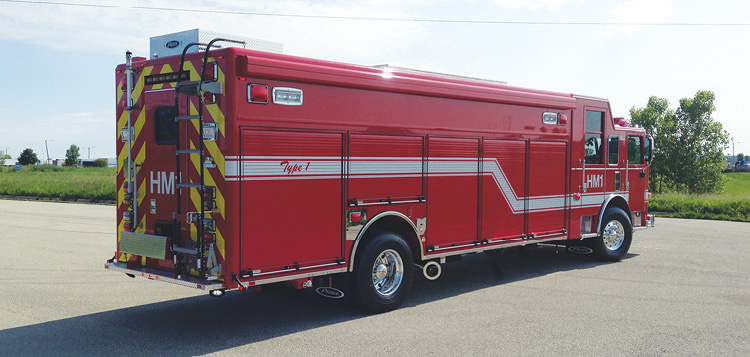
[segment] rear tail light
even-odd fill
[[[216,95],[212,93],[208,92],[204,92],[203,95],[203,100],[204,104],[215,104],[216,102]]]
[[[206,65],[205,71],[203,76],[203,80],[206,81],[214,81],[218,79],[218,67],[215,62],[207,62]]]
[[[249,103],[268,104],[268,97],[269,91],[267,85],[257,84],[248,84],[248,88],[247,99]]]
[[[204,199],[208,200],[217,198],[216,197],[216,193],[215,188],[214,186],[205,186],[204,191]]]

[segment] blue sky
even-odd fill
[[[391,64],[506,81],[511,85],[610,98],[614,116],[627,116],[630,107],[644,107],[650,95],[667,98],[675,109],[680,98],[693,96],[698,90],[712,90],[717,96],[714,116],[735,139],[735,151],[750,154],[750,130],[745,107],[750,94],[749,46],[750,26],[713,26],[523,25],[354,20],[201,13],[143,9],[86,7],[0,1],[0,151],[7,149],[14,158],[27,146],[46,159],[44,141],[49,139],[49,156],[62,159],[71,143],[80,146],[83,158],[91,146],[91,157],[115,157],[114,66],[123,62],[126,49],[137,55],[148,56],[149,37],[198,28],[282,42],[287,54],[367,65]],[[636,0],[507,0],[441,1],[437,0],[327,1],[282,0],[272,1],[111,1],[71,0],[67,3],[217,10],[273,14],[381,18],[493,21],[640,23],[749,23],[750,1]]]

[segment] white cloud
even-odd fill
[[[128,48],[140,56],[148,53],[148,37],[197,28],[265,39],[284,43],[286,53],[314,57],[325,57],[333,53],[344,54],[342,60],[352,60],[350,53],[362,58],[376,53],[402,50],[428,36],[423,23],[358,20],[343,20],[274,16],[258,16],[242,14],[224,14],[138,9],[7,3],[0,14],[0,31],[6,40],[32,43],[50,48],[73,51],[82,50],[97,50],[120,53]],[[226,0],[200,1],[193,5],[174,0],[153,1],[145,0],[134,0],[123,6],[193,9],[281,14],[313,15],[364,18],[419,18],[417,9],[431,3],[423,0],[388,0],[379,2],[334,0],[323,2],[296,0],[282,0],[271,2],[239,2]],[[398,48],[393,47],[395,42],[400,43]],[[315,37],[307,36],[314,31]]]
[[[673,16],[673,10],[669,0],[631,0],[620,4],[610,11],[612,17],[607,21],[611,24],[624,23],[665,23]],[[611,31],[630,33],[643,30],[646,26],[625,26],[612,25],[608,26]]]

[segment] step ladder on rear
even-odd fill
[[[173,213],[174,233],[172,247],[175,278],[183,278],[189,275],[192,268],[198,271],[201,279],[205,280],[216,278],[209,269],[209,265],[216,266],[213,255],[213,245],[215,241],[215,220],[206,218],[206,214],[215,210],[216,187],[205,185],[205,168],[213,164],[207,161],[204,142],[216,140],[218,130],[215,123],[204,123],[203,111],[206,99],[223,93],[223,88],[216,75],[206,76],[207,67],[213,67],[212,72],[218,70],[217,65],[208,63],[210,48],[217,42],[245,43],[245,42],[219,38],[215,38],[207,44],[196,42],[188,44],[183,50],[178,74],[183,72],[186,52],[189,48],[195,46],[205,46],[205,51],[199,81],[177,81],[175,93],[175,108],[177,108],[177,138],[175,147],[177,180],[176,185],[177,211]],[[190,182],[189,165],[192,155],[199,156],[199,168],[200,182]],[[189,205],[190,190],[198,190],[200,201],[199,210],[192,212],[182,208]],[[199,135],[197,148],[191,147],[190,122],[198,120]],[[197,98],[198,104],[197,114],[190,114],[190,97]],[[190,239],[191,224],[196,224],[197,242]],[[182,110],[180,103],[180,96],[187,97]]]

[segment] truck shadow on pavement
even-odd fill
[[[192,355],[207,354],[274,338],[370,316],[344,304],[318,297],[309,289],[302,291],[275,288],[259,293],[230,292],[220,299],[207,296],[186,298],[97,313],[4,330],[0,331],[0,355],[102,355],[114,353],[126,353],[130,355]],[[428,281],[417,270],[411,293],[401,308],[417,307],[436,301],[491,287],[565,271],[594,268],[605,263],[598,262],[589,257],[569,255],[550,247],[500,253],[495,255],[475,254],[465,257],[461,263],[444,264],[442,277],[435,281]],[[630,253],[625,259],[637,256]]]

